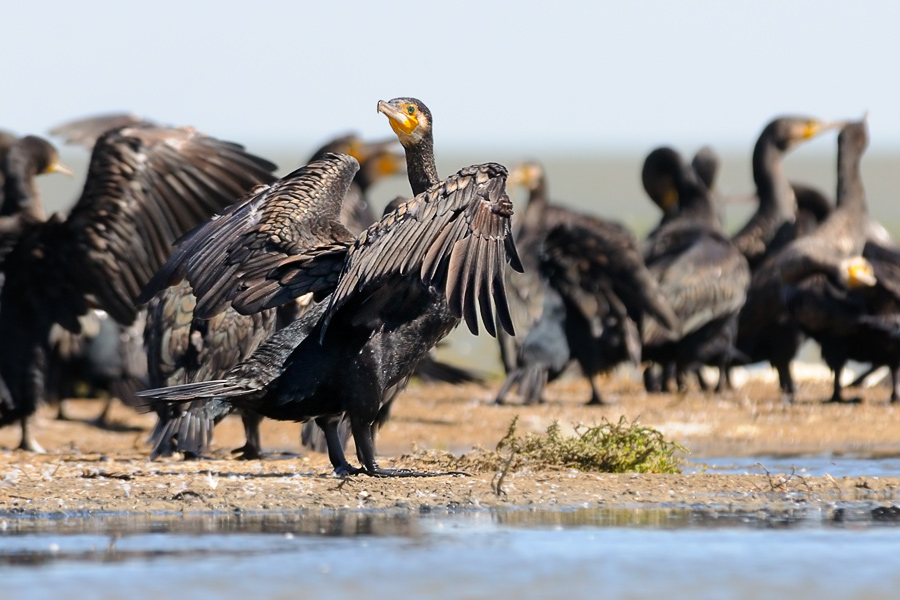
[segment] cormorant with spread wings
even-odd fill
[[[341,202],[358,166],[352,156],[329,155],[250,195],[182,240],[172,258],[148,286],[144,296],[187,277],[198,298],[196,314],[210,317],[230,305],[246,314],[276,306],[310,291],[321,301],[301,318],[273,335],[224,379],[143,392],[144,396],[171,401],[195,401],[190,410],[199,420],[230,404],[276,419],[302,421],[314,418],[325,432],[331,462],[338,474],[409,475],[414,473],[378,468],[370,430],[383,403],[405,384],[420,359],[462,320],[477,334],[479,317],[488,333],[495,334],[495,322],[512,331],[503,282],[503,270],[508,262],[520,269],[510,230],[512,207],[505,190],[506,169],[493,163],[469,167],[426,189],[354,238],[339,221]],[[346,412],[363,468],[351,468],[345,457],[337,426]]]
[[[190,129],[139,125],[112,130],[100,137],[93,150],[88,177],[79,200],[66,218],[56,214],[45,220],[41,218],[20,220],[13,247],[3,265],[6,279],[0,298],[0,425],[22,422],[22,449],[39,450],[28,429],[28,419],[42,395],[49,333],[54,322],[78,332],[78,317],[96,305],[121,323],[132,323],[137,312],[133,302],[143,286],[169,255],[172,241],[258,183],[270,180],[275,165],[245,152],[241,146],[212,138]],[[39,200],[22,198],[18,204],[36,204]]]

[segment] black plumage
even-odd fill
[[[579,213],[548,202],[546,180],[543,169],[537,163],[523,163],[514,170],[513,179],[529,188],[529,202],[516,229],[517,244],[525,269],[523,273],[507,273],[511,310],[518,337],[499,336],[501,352],[507,376],[496,397],[496,403],[503,403],[514,388],[526,403],[541,402],[545,385],[560,375],[571,362],[577,362],[591,385],[591,404],[602,403],[592,376],[627,360],[640,361],[640,327],[645,313],[653,314],[672,328],[676,320],[667,304],[659,296],[656,283],[646,270],[633,236],[621,225]]]
[[[868,143],[866,121],[845,124],[840,134],[838,144],[838,172],[837,207],[815,232],[794,242],[777,257],[776,266],[783,282],[787,306],[792,317],[804,332],[819,342],[824,360],[834,373],[833,402],[843,402],[839,375],[849,359],[889,366],[895,380],[891,400],[898,398],[898,371],[900,367],[900,337],[897,332],[900,321],[900,252],[867,244],[868,220],[867,205],[860,169],[861,158]]]
[[[196,300],[188,282],[161,290],[147,304],[147,325],[144,336],[149,372],[149,386],[155,388],[220,378],[242,360],[249,356],[276,328],[277,317],[275,308],[250,315],[242,315],[229,308],[208,319],[195,318],[194,311]],[[206,444],[212,437],[211,428],[229,413],[225,412],[210,419],[197,419],[177,406],[160,402],[153,405],[159,419],[150,437],[152,459],[179,451],[187,457],[196,457],[206,450]],[[262,452],[259,436],[259,416],[254,413],[241,413],[246,439],[245,445],[237,450],[243,459],[259,458]]]
[[[494,309],[502,326],[512,330],[502,283],[503,268],[510,261],[519,266],[509,227],[512,206],[505,192],[506,169],[491,163],[467,168],[429,188],[354,238],[338,221],[341,201],[357,167],[352,157],[336,155],[308,165],[266,190],[244,200],[184,239],[170,262],[155,280],[155,286],[175,282],[186,275],[198,294],[198,314],[210,315],[230,303],[239,311],[250,312],[278,304],[286,298],[310,292],[324,299],[298,320],[271,336],[250,358],[234,368],[226,379],[147,392],[147,396],[172,401],[196,401],[191,410],[204,411],[219,403],[233,404],[276,419],[302,421],[314,418],[325,431],[331,461],[337,473],[396,474],[376,466],[370,429],[384,401],[401,388],[430,348],[462,320],[475,332],[479,318],[490,333],[495,327]],[[337,431],[338,422],[347,413],[363,468],[355,469],[347,463]],[[417,100],[399,126],[419,140],[417,114],[430,116]],[[278,198],[277,186],[293,182],[300,192],[290,211]],[[408,157],[417,147],[405,145]],[[213,270],[219,277],[206,277]]]
[[[55,322],[72,331],[79,331],[78,317],[96,304],[120,324],[132,323],[137,315],[134,300],[146,282],[168,256],[172,241],[260,181],[268,179],[275,165],[249,154],[236,144],[223,142],[188,129],[138,126],[113,130],[103,135],[94,146],[89,172],[81,197],[66,218],[56,214],[45,220],[38,218],[22,222],[15,245],[5,260],[5,282],[0,299],[0,374],[5,384],[0,397],[0,425],[20,421],[23,429],[22,448],[37,449],[28,432],[28,419],[42,395],[50,329]],[[18,205],[38,205],[37,198],[16,198]]]
[[[64,404],[66,398],[77,397],[95,398],[103,391],[107,395],[103,410],[92,422],[101,427],[109,426],[108,415],[113,399],[117,398],[127,405],[137,407],[140,403],[135,395],[139,391],[148,387],[146,354],[143,343],[145,315],[140,311],[135,322],[129,325],[118,324],[103,311],[93,310],[81,317],[81,332],[77,334],[57,325],[51,328],[45,400],[58,405],[58,419],[67,419]]]
[[[196,298],[187,282],[161,291],[149,304],[147,348],[152,368],[151,386],[161,387],[220,378],[241,361],[248,357],[256,347],[277,329],[301,316],[312,304],[312,296],[301,297],[276,309],[272,308],[243,316],[230,307],[208,319],[193,316]],[[366,195],[370,185],[403,169],[404,157],[396,152],[388,142],[365,142],[355,135],[346,135],[334,139],[315,152],[311,161],[318,160],[333,151],[351,154],[360,162],[361,167],[354,177],[344,198],[339,219],[351,233],[358,234],[375,221]],[[155,404],[158,422],[150,437],[152,446],[151,459],[178,450],[186,457],[196,457],[206,450],[212,437],[211,428],[232,410],[230,405],[219,405],[220,410],[210,417],[208,412],[202,418],[175,405],[160,402]],[[249,411],[240,411],[247,443],[236,451],[245,459],[261,458],[262,454],[259,430],[260,416]]]
[[[737,352],[733,348],[737,314],[745,299],[750,276],[747,261],[722,232],[709,197],[709,192],[692,167],[684,162],[679,154],[670,148],[659,148],[650,153],[644,163],[642,178],[651,197],[668,198],[667,203],[678,207],[677,212],[648,239],[644,255],[646,265],[659,283],[660,290],[680,321],[680,330],[674,335],[650,320],[643,333],[643,359],[663,366],[663,385],[669,377],[691,371],[704,364],[717,363],[722,373]],[[657,388],[648,372],[646,379],[650,388]]]
[[[577,362],[592,387],[590,403],[599,404],[601,398],[593,380],[594,375],[627,360],[640,361],[640,326],[646,311],[672,326],[676,320],[668,306],[658,295],[656,283],[646,270],[633,236],[621,225],[576,212],[548,202],[546,179],[542,168],[537,163],[525,163],[515,168],[514,178],[529,188],[529,202],[516,229],[517,243],[525,268],[525,273],[507,273],[512,313],[519,337],[501,339],[501,352],[508,374],[495,399],[499,403],[504,403],[509,392],[516,389],[526,403],[540,402],[547,383],[560,375],[571,362]]]
[[[797,202],[790,183],[782,170],[782,160],[785,154],[798,145],[826,131],[839,127],[841,123],[825,123],[812,117],[777,117],[765,127],[757,140],[752,157],[753,176],[757,191],[758,208],[745,225],[732,237],[732,241],[747,259],[751,269],[755,270],[766,258],[785,246],[795,237],[795,218],[797,211]]]
[[[340,220],[351,233],[357,235],[377,220],[376,214],[372,207],[368,197],[368,191],[371,186],[383,178],[401,173],[405,165],[405,156],[395,151],[396,140],[373,142],[367,142],[355,135],[349,134],[331,140],[313,153],[308,162],[319,160],[329,153],[346,154],[354,157],[361,166],[355,176],[342,203]]]

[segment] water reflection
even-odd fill
[[[870,527],[900,524],[900,507],[848,503],[827,510],[811,507],[732,509],[728,507],[582,508],[559,510],[537,510],[519,509],[468,511],[458,513],[420,514],[401,512],[335,512],[331,513],[213,514],[197,516],[130,516],[3,519],[0,523],[0,565],[41,565],[57,561],[111,562],[166,557],[213,556],[245,556],[278,553],[296,549],[299,541],[309,544],[326,544],[329,538],[359,541],[366,538],[395,538],[423,542],[447,532],[478,534],[489,532],[507,535],[511,532],[531,530],[573,530],[618,528],[664,530],[743,529],[747,530],[837,527]]]

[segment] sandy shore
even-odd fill
[[[298,424],[264,422],[263,443],[270,455],[263,461],[235,461],[227,451],[242,444],[240,421],[231,418],[218,427],[215,445],[208,460],[185,462],[174,459],[149,462],[144,440],[154,418],[117,405],[113,413],[114,429],[101,430],[81,421],[56,421],[52,410],[43,408],[36,423],[36,437],[49,453],[37,456],[11,449],[18,441],[18,432],[11,426],[0,431],[0,511],[7,514],[123,512],[141,514],[166,512],[349,509],[423,509],[510,506],[556,507],[577,506],[725,505],[740,508],[832,505],[854,501],[883,505],[900,501],[900,478],[806,477],[797,474],[767,472],[763,465],[751,474],[595,474],[565,469],[510,472],[500,482],[496,472],[412,479],[333,478],[327,457],[300,449]],[[803,383],[795,405],[782,405],[771,382],[752,382],[721,397],[696,391],[681,395],[645,394],[631,378],[619,377],[601,382],[609,405],[598,407],[582,406],[590,393],[580,380],[552,385],[546,405],[528,407],[491,405],[494,387],[413,384],[398,402],[393,418],[377,439],[382,466],[425,468],[407,455],[413,447],[466,452],[476,445],[492,448],[504,434],[512,418],[518,414],[522,429],[540,432],[556,419],[565,427],[617,419],[620,415],[658,429],[690,450],[690,462],[702,462],[704,456],[803,455],[829,453],[837,460],[846,455],[872,457],[900,455],[900,406],[889,404],[883,387],[861,391],[861,405],[824,405],[819,402],[829,394],[828,382]],[[97,401],[69,401],[70,414],[86,420],[101,410]]]

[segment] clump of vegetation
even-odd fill
[[[675,453],[688,451],[679,444],[666,440],[660,431],[628,422],[623,415],[616,424],[604,419],[600,425],[593,426],[577,425],[573,436],[565,436],[558,422],[552,423],[544,434],[527,433],[523,436],[517,432],[518,416],[513,419],[506,434],[492,451],[476,448],[470,452],[457,457],[447,452],[419,451],[408,457],[440,469],[473,472],[499,470],[506,472],[526,468],[539,469],[572,468],[588,472],[622,473],[627,472],[650,473],[677,473],[680,460]]]

